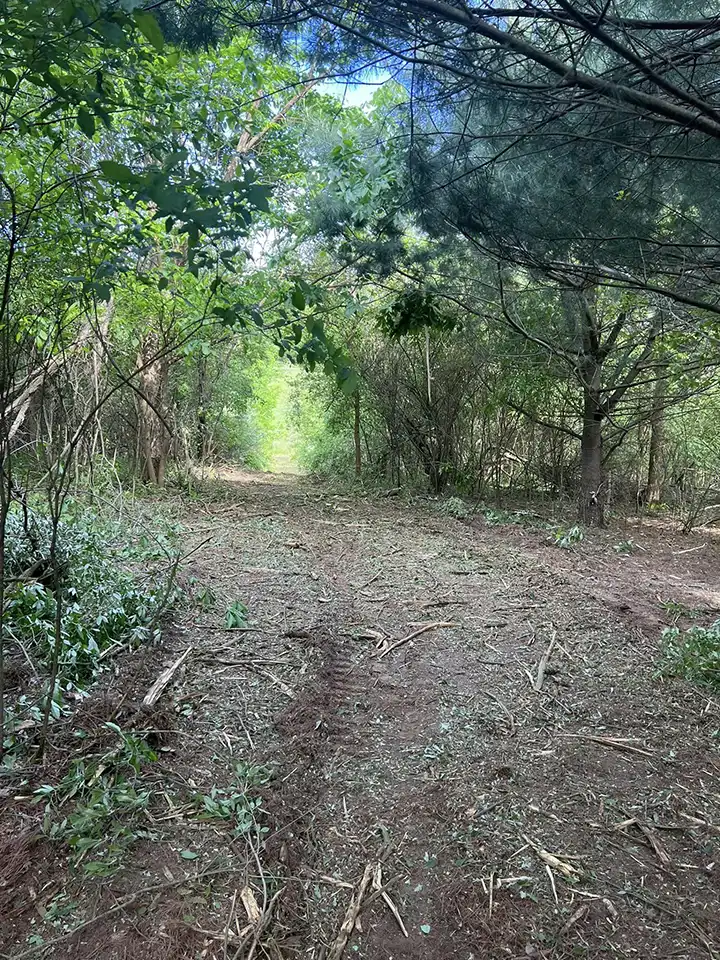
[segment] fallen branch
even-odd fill
[[[352,896],[339,932],[327,955],[327,960],[340,960],[344,952],[362,907],[362,902],[374,876],[374,864],[367,864],[356,893]]]
[[[409,935],[402,919],[396,906],[382,885],[382,866],[379,861],[374,868],[373,879],[373,890],[379,893],[391,911],[404,937],[408,938]]]
[[[5,960],[27,960],[27,958],[43,954],[50,949],[66,941],[80,932],[97,923],[121,912],[132,905],[147,894],[158,893],[168,889],[203,880],[208,877],[238,872],[238,868],[233,867],[216,868],[201,872],[193,876],[184,876],[165,883],[151,885],[137,890],[109,909],[94,916],[69,929],[59,936],[40,944],[34,946],[12,957],[8,954],[0,955]]]
[[[412,632],[404,638],[396,641],[379,654],[378,659],[382,659],[391,652],[421,635],[432,630],[457,627],[459,624],[455,622],[440,621],[427,624]]]
[[[193,651],[193,647],[189,647],[177,660],[163,671],[157,678],[145,696],[142,704],[144,708],[151,708],[158,701],[175,674]]]
[[[540,661],[536,679],[533,685],[535,690],[538,692],[542,690],[544,679],[549,660],[556,642],[556,632],[554,632],[551,638],[548,646]]]

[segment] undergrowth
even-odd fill
[[[54,536],[52,520],[36,511],[12,512],[7,519],[5,541],[5,600],[2,623],[4,645],[9,659],[19,671],[32,675],[15,690],[8,684],[3,745],[6,750],[16,745],[17,733],[40,724],[50,694],[49,717],[57,721],[73,701],[82,697],[101,671],[109,666],[109,655],[115,650],[138,646],[158,638],[160,617],[175,595],[172,566],[162,577],[139,579],[130,566],[158,559],[157,549],[167,558],[169,544],[129,544],[127,535],[116,523],[110,524],[93,513],[70,510],[68,519],[59,522]],[[48,690],[48,677],[55,675],[53,690]]]
[[[720,619],[708,627],[694,626],[683,632],[676,626],[664,629],[662,636],[662,657],[661,672],[666,675],[681,676],[693,682],[720,689]]]
[[[117,735],[118,743],[115,748],[99,756],[84,756],[74,761],[61,781],[55,785],[46,784],[34,791],[35,800],[45,803],[43,832],[50,840],[66,844],[70,851],[72,866],[87,876],[109,876],[120,868],[124,853],[139,839],[152,837],[145,822],[138,823],[136,817],[148,808],[152,791],[141,781],[142,766],[157,760],[157,756],[141,736],[122,731],[116,724],[106,723],[107,727]]]

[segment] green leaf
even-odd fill
[[[143,35],[158,52],[162,51],[164,47],[164,38],[158,23],[153,14],[147,11],[136,11],[133,15],[136,24],[138,28]]]
[[[161,277],[158,282],[157,286],[159,291],[165,290],[169,286],[169,281],[167,277]]]
[[[197,859],[198,855],[196,852],[189,850],[184,850],[180,852],[180,857],[185,860],[193,860]]]
[[[292,304],[296,309],[301,311],[305,309],[306,303],[305,297],[299,289],[294,289],[291,295],[291,300]]]
[[[124,164],[109,160],[104,160],[99,162],[99,166],[104,176],[111,182],[122,183],[132,181],[135,176],[131,168]]]
[[[359,377],[355,370],[348,368],[342,368],[337,374],[337,379],[340,387],[343,393],[348,396],[352,395],[357,391],[359,383]]]
[[[79,127],[83,133],[90,137],[94,135],[96,127],[93,115],[85,108],[81,107],[78,114],[77,121]]]

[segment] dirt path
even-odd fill
[[[570,552],[548,546],[543,532],[442,517],[432,505],[410,508],[394,501],[346,499],[308,481],[234,473],[219,500],[182,509],[187,547],[198,546],[184,574],[195,604],[179,612],[162,651],[150,652],[134,679],[141,695],[158,670],[189,647],[193,651],[165,698],[163,761],[163,794],[148,814],[153,826],[120,876],[98,883],[96,899],[74,917],[88,918],[141,888],[164,884],[143,915],[136,902],[57,947],[55,955],[98,956],[340,958],[340,926],[368,867],[380,870],[391,904],[368,886],[363,910],[343,954],[373,960],[534,957],[709,957],[720,951],[717,843],[720,806],[717,701],[695,687],[656,677],[659,631],[670,609],[696,613],[697,622],[716,620],[720,597],[712,577],[718,544],[690,551],[687,542],[641,530],[632,534],[641,549],[624,558],[613,550],[619,533],[597,534]],[[229,791],[234,768],[263,800],[256,819],[268,829],[254,854],[246,835],[234,836],[222,819],[198,820],[191,797]],[[249,608],[247,632],[219,630],[227,605],[237,599]],[[240,945],[253,910],[239,893],[247,886],[266,913]],[[21,883],[40,885],[30,868]],[[255,767],[272,770],[268,784]],[[122,708],[133,717],[133,697]],[[18,919],[18,943],[27,931]]]

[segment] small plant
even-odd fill
[[[461,498],[452,496],[446,499],[440,503],[438,508],[441,513],[447,516],[453,517],[457,519],[464,519],[468,517],[470,513],[470,508]]]
[[[584,533],[577,524],[569,528],[559,528],[552,534],[552,538],[555,545],[564,548],[568,548],[583,541],[584,537]]]
[[[662,651],[663,659],[660,672],[667,675],[681,676],[693,682],[720,689],[720,620],[709,627],[694,626],[683,633],[677,626],[664,629],[662,636]]]
[[[208,794],[200,794],[195,798],[200,808],[199,819],[220,819],[232,822],[233,826],[232,830],[233,836],[241,836],[257,828],[260,833],[267,833],[268,827],[258,827],[257,818],[262,802],[260,797],[251,794],[269,782],[272,773],[267,767],[248,765],[241,762],[234,765],[234,785],[227,788],[213,786]]]
[[[683,617],[692,619],[700,616],[701,611],[689,607],[685,604],[673,600],[661,601],[661,606],[667,616],[675,623]]]
[[[217,600],[217,596],[210,586],[204,586],[199,588],[196,594],[195,601],[202,612],[208,612],[215,607]]]
[[[157,760],[156,754],[141,737],[122,731],[116,724],[106,723],[107,727],[117,734],[120,742],[115,749],[97,758],[83,757],[73,762],[68,772],[57,785],[44,785],[33,792],[38,801],[46,801],[43,831],[49,839],[66,843],[74,853],[74,864],[89,876],[110,876],[118,870],[125,852],[137,839],[151,835],[133,823],[134,814],[148,808],[151,792],[137,783],[143,763]]]
[[[248,609],[246,605],[239,601],[233,601],[227,608],[225,616],[225,624],[228,629],[234,629],[241,628],[247,625],[248,617]]]
[[[616,553],[625,555],[633,553],[636,549],[636,545],[632,539],[628,539],[620,542],[620,543],[615,545],[614,549]]]

